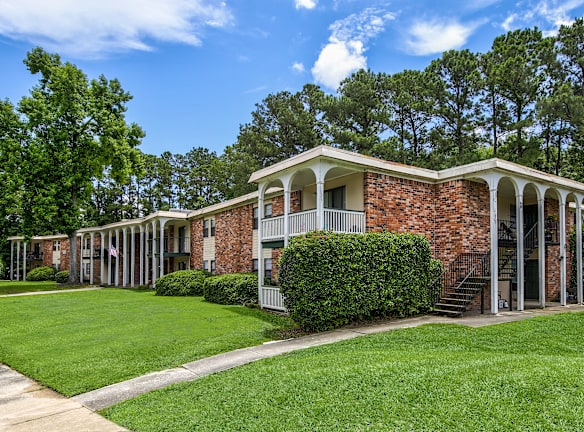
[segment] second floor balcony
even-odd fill
[[[360,211],[343,210],[335,209],[324,209],[322,229],[326,231],[330,231],[338,233],[365,233],[366,228],[364,212]],[[319,229],[317,209],[313,209],[295,213],[289,214],[288,231],[288,236],[294,236],[301,235]],[[285,236],[285,223],[284,216],[278,216],[276,217],[266,218],[262,220],[262,240],[267,241],[282,240]]]

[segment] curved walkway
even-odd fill
[[[478,327],[516,321],[538,316],[567,312],[584,312],[584,305],[571,305],[564,307],[553,305],[544,309],[533,309],[520,312],[503,312],[497,315],[486,315],[470,314],[461,318],[450,318],[434,316],[425,316],[385,322],[364,326],[347,327],[342,329],[287,340],[270,342],[258,346],[241,349],[192,362],[175,368],[149,374],[99,389],[67,399],[38,385],[31,380],[11,370],[7,366],[0,365],[0,431],[61,431],[65,430],[88,431],[120,431],[124,429],[104,419],[91,410],[99,410],[148,392],[176,383],[190,381],[262,359],[302,349],[396,329],[417,327],[426,324],[450,323]]]

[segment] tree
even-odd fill
[[[23,97],[18,105],[18,112],[22,115],[26,137],[21,146],[22,158],[21,174],[24,186],[22,200],[23,230],[26,237],[36,234],[41,230],[67,234],[70,242],[70,283],[79,283],[77,256],[77,231],[82,225],[82,212],[89,205],[94,179],[102,177],[106,167],[113,179],[120,182],[130,174],[141,153],[136,149],[144,134],[138,125],[125,123],[126,104],[131,100],[131,95],[123,90],[118,80],[108,80],[103,76],[89,81],[85,74],[73,64],[62,62],[59,55],[48,53],[37,47],[28,53],[24,62],[30,73],[40,75],[38,84],[33,87],[30,96]]]
[[[474,131],[478,128],[478,103],[477,99],[482,83],[477,56],[468,50],[455,51],[451,50],[443,53],[442,57],[431,62],[428,71],[433,77],[427,84],[432,87],[434,99],[436,103],[433,111],[439,122],[436,129],[438,140],[435,150],[442,154],[448,165],[455,165],[475,160],[475,152],[478,139]]]
[[[366,154],[371,154],[372,149],[381,141],[381,136],[388,128],[390,113],[386,103],[387,97],[386,74],[375,74],[371,71],[359,70],[341,82],[338,92],[338,96],[327,96],[324,106],[325,116],[330,128],[330,133],[334,143],[344,149]]]

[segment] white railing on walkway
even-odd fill
[[[317,226],[317,212],[315,209],[306,211],[295,213],[290,214],[289,220],[290,228],[289,226],[290,236],[306,234],[308,232],[316,230]]]
[[[267,218],[262,220],[262,240],[278,239],[282,239],[284,235],[284,216],[278,216],[276,217]]]
[[[264,308],[274,309],[275,310],[286,311],[284,305],[284,301],[283,297],[280,293],[279,287],[263,286],[261,288],[261,306]]]
[[[366,228],[365,223],[365,216],[364,212],[357,211],[330,209],[324,209],[324,230],[342,233],[364,233]],[[314,209],[305,211],[289,214],[289,236],[302,235],[317,229],[317,210]],[[262,240],[284,239],[284,216],[262,219]]]
[[[324,209],[324,231],[328,230],[341,233],[364,233],[366,228],[365,223],[365,216],[364,212],[360,212],[344,210],[330,209]]]

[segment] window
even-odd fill
[[[213,219],[210,220],[211,228],[211,234],[210,232],[211,237],[215,236],[216,229],[215,224],[215,220]]]
[[[178,270],[186,270],[187,268],[186,263],[187,265],[187,263],[183,261],[178,263]]]
[[[272,275],[272,259],[270,258],[265,258],[264,261],[264,283],[271,283]]]
[[[178,252],[180,253],[184,253],[186,249],[185,245],[186,239],[186,227],[182,226],[184,227],[179,227],[178,234],[179,237],[178,242]]]
[[[345,209],[345,186],[331,189],[324,192],[324,207],[331,209]]]
[[[216,268],[216,262],[215,260],[211,260],[210,263],[210,272],[213,276],[215,274]]]
[[[259,223],[259,209],[258,207],[254,207],[253,210],[253,228],[254,230],[258,229]]]
[[[60,247],[61,247],[60,243],[62,242],[58,241],[53,241],[53,251],[60,251]]]
[[[252,262],[252,272],[257,273],[258,271],[259,262],[258,259],[253,259]]]
[[[203,263],[203,270],[208,271],[209,271],[209,262],[208,260],[204,260]]]
[[[210,220],[208,219],[206,220],[204,220],[203,233],[203,237],[209,237],[209,228]]]
[[[85,249],[89,250],[91,248],[90,243],[91,238],[90,240],[90,238],[86,238],[85,241]]]
[[[89,278],[91,269],[91,267],[90,263],[86,263],[85,265],[85,269],[84,276],[87,278]]]
[[[265,218],[269,218],[272,217],[272,204],[270,203],[264,205],[264,216]]]

